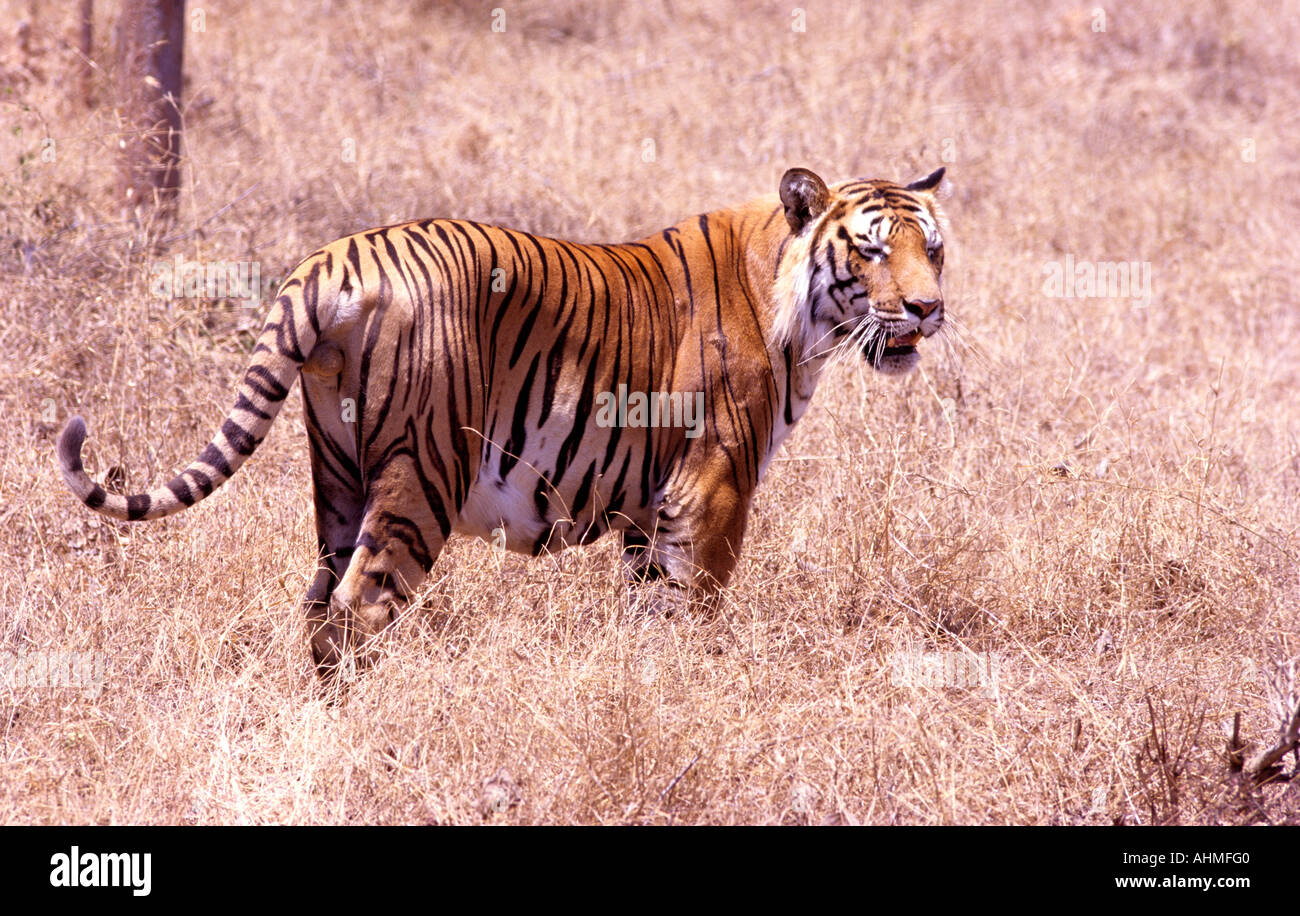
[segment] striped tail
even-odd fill
[[[59,437],[57,458],[66,483],[85,505],[103,514],[120,520],[151,520],[171,515],[199,502],[228,480],[263,441],[320,333],[316,318],[316,275],[311,275],[311,296],[304,302],[302,277],[296,273],[284,284],[254,349],[252,359],[241,380],[235,404],[218,431],[200,455],[161,488],[130,496],[110,493],[85,473],[80,453],[87,433],[86,422],[78,415],[70,419]]]

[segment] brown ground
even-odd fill
[[[103,651],[108,666],[102,695],[0,682],[0,821],[14,823],[482,823],[1300,823],[1300,789],[1275,786],[1244,796],[1228,781],[1224,728],[1239,711],[1246,739],[1271,742],[1300,686],[1300,416],[1300,311],[1293,271],[1300,252],[1300,7],[1154,0],[1096,22],[1090,5],[970,3],[808,5],[802,34],[788,4],[556,5],[333,2],[306,16],[297,2],[203,3],[204,30],[187,33],[185,199],[168,258],[259,261],[264,277],[282,274],[313,247],[354,229],[415,216],[458,215],[581,240],[621,240],[773,190],[785,168],[909,180],[947,163],[949,338],[924,347],[923,369],[900,381],[848,366],[833,372],[759,491],[743,557],[720,619],[654,615],[624,589],[613,543],[535,561],[454,540],[418,610],[397,625],[380,664],[333,707],[316,691],[298,605],[313,565],[306,433],[296,397],[248,467],[202,506],[165,522],[130,527],[100,520],[73,501],[53,465],[53,437],[72,411],[91,420],[87,465],[99,477],[116,464],[133,491],[156,484],[198,452],[226,410],[260,313],[232,301],[151,298],[148,258],[110,204],[116,126],[108,104],[86,110],[71,95],[70,15],[43,3],[31,21],[30,52],[0,44],[0,276],[0,557],[0,652]],[[1047,264],[1148,261],[1151,300],[1045,296]],[[27,3],[3,0],[5,29],[29,15]],[[492,33],[490,6],[506,8],[506,33]],[[101,1],[100,36],[116,12]]]

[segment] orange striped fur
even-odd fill
[[[301,377],[311,451],[320,565],[305,599],[313,654],[323,675],[335,670],[349,650],[380,631],[423,580],[454,531],[501,540],[510,549],[534,554],[590,541],[609,530],[619,531],[629,572],[639,577],[662,576],[705,595],[727,583],[741,548],[749,505],[769,460],[806,408],[828,359],[853,350],[882,372],[906,371],[917,362],[916,344],[943,324],[941,219],[934,196],[943,170],[906,187],[883,181],[849,181],[830,187],[808,170],[791,169],[775,196],[693,218],[637,242],[615,245],[577,244],[465,221],[434,219],[360,232],[326,245],[300,263],[280,288],[227,418],[202,453],[162,488],[130,497],[109,493],[86,475],[80,458],[86,423],[74,416],[61,435],[57,455],[66,481],[85,505],[117,519],[156,519],[192,506],[233,475],[264,438],[297,377]],[[647,418],[630,404],[652,395],[663,409]],[[687,427],[682,404],[703,407]],[[629,404],[622,414],[609,408],[617,393]]]

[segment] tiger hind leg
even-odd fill
[[[342,417],[339,365],[325,367],[334,371],[305,371],[302,377],[304,411],[309,437],[318,550],[317,570],[303,602],[309,641],[317,671],[323,675],[333,672],[344,660],[344,642],[342,634],[332,622],[329,609],[332,596],[348,567],[354,552],[365,507],[365,494],[355,454],[355,434]]]
[[[425,502],[425,494],[416,489],[399,502],[401,513],[374,507],[368,509],[342,577],[323,604],[316,604],[311,636],[317,673],[326,680],[349,664],[368,665],[378,658],[378,637],[396,617],[422,583],[442,549],[450,529],[443,529],[432,513],[417,513],[411,508]],[[322,573],[317,573],[316,591]]]
[[[421,471],[415,447],[390,452],[393,456],[384,467],[368,474],[368,485],[342,500],[355,499],[355,505],[324,505],[317,494],[317,529],[321,537],[321,562],[305,600],[312,651],[317,673],[324,681],[358,664],[361,668],[376,660],[380,634],[396,617],[425,579],[446,542],[459,511],[449,482]],[[438,464],[455,475],[456,463]],[[348,529],[347,517],[358,521]]]
[[[367,488],[366,507],[345,569],[323,605],[316,604],[312,648],[319,675],[327,679],[352,658],[358,665],[368,665],[377,658],[378,637],[395,618],[423,582],[442,549],[455,521],[456,509],[427,481],[422,481],[410,455],[393,459]],[[317,594],[322,587],[323,569],[312,588]]]
[[[346,491],[330,493],[322,488],[321,481],[317,476],[315,502],[316,522],[319,546],[317,571],[304,600],[309,641],[317,671],[323,675],[333,672],[343,660],[344,636],[333,623],[330,608],[333,594],[346,573],[354,554],[363,508],[363,499],[358,485],[355,492]]]
[[[359,667],[367,666],[378,658],[378,637],[395,618],[424,578],[424,571],[412,559],[404,544],[391,538],[381,538],[363,533],[362,538],[370,542],[355,550],[344,574],[315,620],[312,632],[312,650],[319,676],[327,680],[353,664]]]

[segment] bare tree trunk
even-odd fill
[[[78,49],[81,57],[78,70],[79,93],[83,103],[88,108],[93,108],[94,104],[93,78],[94,70],[92,61],[93,49],[93,0],[81,0],[79,13],[78,32]]]
[[[38,78],[42,76],[34,61],[35,49],[32,44],[33,32],[33,24],[37,19],[38,8],[34,0],[29,0],[26,11],[26,16],[18,22],[14,34],[22,65]]]
[[[118,101],[122,125],[120,202],[138,222],[167,221],[175,215],[180,184],[181,128],[180,109],[185,0],[124,0],[119,28]]]

